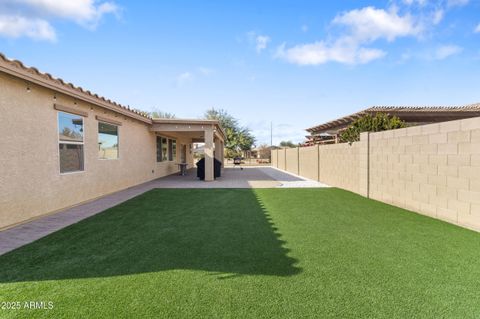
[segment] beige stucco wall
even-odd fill
[[[285,163],[286,168],[285,170],[291,173],[299,175],[298,174],[298,148],[291,148],[285,150],[286,154],[285,155],[286,161],[286,165]]]
[[[320,181],[329,185],[349,190],[374,199],[469,228],[480,231],[480,117],[374,133],[362,133],[360,143],[317,146],[320,154],[318,162],[313,148],[300,148],[300,175],[309,178],[314,177],[317,170],[312,167],[312,163],[319,162]]]
[[[299,148],[299,175],[314,180],[318,180],[319,176],[319,146],[304,147]]]
[[[157,163],[155,134],[150,132],[147,124],[114,113],[80,101],[77,106],[73,98],[57,94],[57,101],[53,100],[54,92],[35,85],[30,85],[31,91],[27,93],[25,82],[1,73],[0,80],[0,228],[8,226],[123,189],[179,171],[174,162]],[[57,112],[53,107],[54,103],[79,109],[88,112],[88,117],[84,118],[84,141],[85,171],[66,174],[59,173],[58,126]],[[98,115],[123,123],[119,128],[119,160],[98,160],[98,122],[94,115]],[[187,151],[189,162],[193,163],[191,154]],[[188,143],[179,139],[176,144]],[[177,147],[177,158],[181,148]]]
[[[279,169],[286,170],[286,160],[285,162],[286,154],[286,150],[284,149],[279,149],[278,152],[278,166],[277,166]]]
[[[470,228],[480,230],[480,117],[448,122],[370,134],[370,197],[440,219]]]
[[[271,160],[272,166],[277,167],[278,167],[278,150],[272,150],[271,153]]]

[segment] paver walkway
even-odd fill
[[[323,184],[286,173],[270,167],[244,167],[243,171],[238,168],[226,168],[222,170],[222,177],[212,182],[204,182],[197,179],[195,170],[189,170],[187,176],[172,175],[141,184],[65,210],[10,228],[0,232],[0,255],[25,245],[63,228],[108,209],[154,188],[263,188],[286,187],[328,187]]]

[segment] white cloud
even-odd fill
[[[205,76],[209,76],[213,74],[214,72],[214,70],[210,68],[204,67],[198,67],[198,72],[203,75]]]
[[[438,48],[437,49],[435,53],[435,59],[440,60],[442,60],[454,55],[461,53],[464,49],[460,47],[455,45],[445,45]]]
[[[461,6],[465,6],[471,1],[467,0],[403,0],[402,3],[408,6],[413,5],[417,5],[421,7],[425,7],[429,5],[440,6],[445,5],[448,7]]]
[[[476,33],[480,33],[480,23],[475,27],[474,32]]]
[[[15,38],[24,36],[39,40],[45,40],[54,41],[56,38],[56,33],[51,24],[54,20],[63,20],[70,21],[91,29],[94,29],[105,14],[119,14],[119,7],[113,2],[103,2],[99,3],[95,0],[70,0],[66,1],[54,0],[2,0],[0,3],[0,36],[12,37]]]
[[[434,11],[432,15],[432,23],[435,25],[437,25],[443,20],[445,13],[443,9],[438,9]]]
[[[408,14],[402,16],[398,15],[397,11],[393,8],[388,11],[381,9],[377,9],[373,7],[366,7],[364,8],[350,11],[336,17],[333,21],[333,23],[346,26],[346,27],[350,28],[350,34],[359,41],[374,41],[383,38],[389,41],[394,41],[397,37],[416,36],[420,34],[422,29],[419,25],[415,23],[413,17]]]
[[[268,36],[260,35],[256,37],[256,48],[257,52],[259,52],[265,49],[266,49],[267,46],[270,39]]]
[[[346,31],[339,37],[331,41],[327,41],[323,40],[312,43],[303,44],[287,48],[285,44],[279,47],[275,56],[283,59],[291,63],[302,65],[317,65],[329,62],[336,62],[346,64],[364,64],[384,57],[387,53],[381,49],[366,47],[371,43],[381,39],[391,42],[400,37],[404,37],[411,36],[415,37],[421,35],[422,29],[410,15],[399,15],[394,8],[388,11],[371,7],[366,7],[361,9],[352,10],[339,15],[331,22],[335,25],[343,27]]]
[[[405,11],[409,11],[416,14],[416,17],[421,21],[424,26],[430,26],[430,27],[438,25],[444,18],[447,13],[451,10],[456,7],[460,7],[468,5],[470,1],[468,0],[399,0],[391,0],[394,7],[397,2],[399,4],[399,8]]]
[[[346,64],[364,64],[383,57],[387,54],[383,51],[378,49],[360,47],[356,45],[350,45],[341,41],[336,41],[333,45],[329,45],[322,41],[315,43],[300,45],[286,49],[284,44],[277,49],[276,57],[281,58],[291,63],[302,65],[318,65],[330,62],[336,62]]]
[[[189,72],[184,72],[180,74],[176,77],[176,82],[177,86],[182,86],[187,83],[192,81],[194,78],[193,74]]]
[[[40,40],[47,40],[52,42],[56,40],[56,34],[54,30],[50,24],[46,21],[41,19],[27,19],[21,16],[16,16],[0,15],[0,34],[12,38],[17,38],[23,36],[29,37],[33,39]]]
[[[282,44],[277,50],[276,57],[281,58],[291,63],[302,65],[316,65],[325,63],[330,61],[334,61],[341,62],[342,58],[337,56],[333,53],[333,49],[328,47],[322,40],[321,42],[317,42],[308,44],[299,45],[286,49],[286,45]]]
[[[369,48],[361,48],[356,52],[357,60],[359,63],[364,64],[377,59],[383,58],[387,53],[384,51],[379,49]]]
[[[427,4],[428,0],[403,0],[403,3],[407,5],[411,5],[415,4],[421,6],[425,6]]]
[[[255,46],[255,50],[259,53],[265,49],[267,48],[268,44],[271,40],[269,36],[265,35],[258,34],[254,31],[251,31],[247,33],[247,37],[248,41],[251,45]]]
[[[301,65],[317,65],[332,62],[347,64],[364,64],[385,57],[388,53],[382,48],[375,48],[375,44],[380,41],[393,42],[400,38],[423,38],[431,28],[441,23],[451,8],[467,5],[470,0],[389,0],[390,5],[386,10],[369,6],[340,13],[332,20],[331,24],[333,31],[324,39],[313,42],[288,46],[284,44],[278,47],[275,57],[283,59],[291,63]],[[462,48],[450,45],[438,48],[434,53],[429,54],[430,59],[443,59],[462,52]],[[476,27],[475,32],[480,33],[480,24]]]
[[[451,7],[458,6],[464,6],[468,4],[469,2],[469,0],[448,0],[447,2],[447,6]]]
[[[183,72],[174,77],[174,82],[177,87],[181,87],[202,77],[208,77],[215,73],[215,69],[209,68],[203,66],[199,66],[192,70]]]
[[[412,57],[412,56],[411,52],[405,52],[401,54],[400,59],[398,62],[399,63],[403,63],[411,59]]]
[[[259,52],[260,52],[268,47],[267,46],[270,41],[270,37],[263,35],[259,35],[255,37],[256,47],[256,51]]]
[[[70,0],[66,1],[52,0],[5,0],[6,3],[14,3],[19,7],[23,7],[30,11],[38,14],[52,16],[72,20],[78,23],[96,23],[104,14],[117,12],[118,8],[116,4],[112,2],[104,2],[97,5],[95,4],[96,0]]]

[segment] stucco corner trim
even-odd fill
[[[56,110],[70,113],[78,115],[85,117],[88,117],[88,113],[87,112],[70,107],[57,104],[54,104],[54,109],[56,109]]]

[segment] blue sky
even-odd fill
[[[480,102],[480,0],[312,1],[212,1],[185,1],[1,0],[0,5],[0,51],[6,55],[123,104],[146,110],[158,109],[174,113],[179,117],[198,118],[210,107],[226,109],[252,130],[260,143],[269,141],[270,121],[274,127],[274,143],[289,139],[299,143],[303,138],[305,128],[375,105],[461,105]]]

